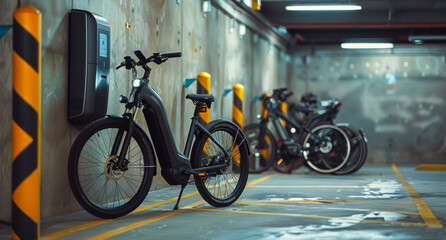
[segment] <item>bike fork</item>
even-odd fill
[[[131,140],[135,122],[141,109],[142,105],[137,105],[137,108],[135,112],[134,116],[129,118],[129,128],[127,133],[124,139],[124,141],[117,161],[113,168],[116,169],[114,170],[119,169],[123,171],[125,171],[128,169],[124,169],[126,166],[124,159],[130,144],[130,140]],[[115,146],[119,146],[123,133],[119,132],[118,131],[118,136],[116,137],[115,142],[113,146],[113,151],[115,148]]]

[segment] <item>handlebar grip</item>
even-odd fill
[[[172,53],[162,53],[161,56],[163,57],[172,58],[181,57],[182,55],[182,53],[180,52],[174,52]]]

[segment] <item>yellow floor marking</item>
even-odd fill
[[[250,203],[254,204],[263,203],[284,203],[303,202],[318,202],[323,203],[342,202],[351,202],[368,201],[372,201],[391,200],[395,200],[390,198],[381,199],[377,199],[373,198],[371,199],[357,199],[337,200],[271,200],[251,201],[239,201],[239,202],[248,204]],[[405,200],[407,201],[411,200],[409,199]]]
[[[279,175],[277,174],[272,174],[274,175],[269,175],[253,181],[247,184],[246,187],[251,187],[256,184],[260,183],[273,177]]]
[[[154,217],[153,217],[143,220],[124,226],[118,228],[86,239],[89,240],[98,240],[107,239],[115,236],[129,231],[143,226],[149,224],[166,218],[171,216],[176,215],[185,211],[188,209],[195,207],[204,203],[206,201],[202,200],[201,200],[189,205],[188,205],[183,208],[176,210],[169,211]]]
[[[94,227],[101,224],[109,222],[114,220],[116,219],[99,219],[101,220],[96,220],[80,225],[76,226],[56,232],[47,235],[42,237],[43,238],[53,239],[62,237],[63,236],[79,231]],[[164,204],[172,202],[177,201],[177,197],[175,197],[170,199],[162,201],[143,207],[137,209],[130,213],[128,215],[157,207]],[[182,199],[185,198],[199,194],[197,190],[195,192],[187,194],[182,197]]]
[[[416,169],[416,170],[420,170],[437,171],[446,171],[446,164],[420,164]]]
[[[53,239],[58,238],[80,231],[94,227],[98,225],[112,221],[116,220],[114,219],[100,219],[98,220],[97,220],[69,228],[43,236],[42,238]],[[143,211],[163,205],[172,202],[177,201],[177,197],[175,197],[170,199],[158,202],[144,207],[138,208],[132,212],[129,214],[131,214]],[[275,175],[271,175],[264,177],[247,184],[247,187],[264,181],[272,177],[277,176]],[[198,191],[195,191],[195,192],[187,194],[183,196],[182,195],[182,199],[193,196],[198,194]]]
[[[342,208],[328,207],[308,206],[294,205],[284,204],[264,203],[259,203],[255,205],[261,205],[280,206],[290,207],[305,208],[324,209],[338,210],[349,211],[355,211],[374,212],[387,212],[403,214],[410,215],[421,215],[417,212],[411,212],[391,211],[380,210],[368,209],[364,209],[346,208]],[[252,203],[241,202],[237,202],[237,203],[246,204],[248,205]]]
[[[50,239],[54,239],[59,238],[72,233],[86,229],[105,223],[115,220],[113,219],[99,219],[101,220],[97,220],[83,224],[66,229],[56,232],[52,233],[42,237],[43,238]]]
[[[367,219],[362,220],[350,217],[342,217],[320,216],[313,215],[297,214],[275,213],[262,212],[242,211],[233,210],[215,209],[214,209],[192,208],[188,210],[202,211],[219,212],[236,213],[245,214],[262,215],[279,216],[300,217],[309,218],[330,219],[337,219],[349,221],[357,221],[363,223],[370,223],[391,224],[408,225],[425,226],[425,223],[405,222],[394,221],[396,222],[389,221],[369,220],[365,220]]]
[[[367,180],[353,180],[343,179],[327,178],[321,178],[311,177],[307,175],[305,176],[301,176],[307,180],[314,180],[327,181],[331,181],[348,182],[359,182],[366,183],[370,183],[373,181]],[[294,176],[294,175],[295,174],[291,175]]]
[[[269,188],[354,188],[363,187],[361,186],[276,186],[262,185],[258,185],[256,186],[252,186],[252,187]]]
[[[134,211],[129,214],[131,214],[147,210],[164,204],[172,202],[177,201],[178,197],[176,197],[163,201],[153,204],[152,204],[148,206],[135,209]],[[182,199],[193,196],[198,194],[198,191],[195,191],[195,192],[184,195],[181,199]]]
[[[373,205],[388,206],[403,207],[418,207],[415,205],[405,205],[391,204],[371,204]]]
[[[273,188],[400,188],[403,186],[395,185],[375,185],[371,184],[369,185],[365,185],[361,186],[355,185],[337,185],[339,186],[333,185],[323,185],[307,186],[303,185],[297,186],[277,186],[263,185],[251,186],[254,187]]]
[[[427,204],[421,197],[418,193],[409,183],[402,175],[397,168],[395,164],[392,164],[392,168],[399,179],[409,193],[418,209],[419,212],[425,223],[428,227],[442,228],[443,226],[438,220],[432,212]]]

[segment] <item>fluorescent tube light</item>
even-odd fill
[[[343,11],[348,10],[346,11],[356,10],[360,10],[363,8],[359,5],[288,5],[290,6],[286,6],[286,10],[291,11]]]
[[[393,43],[342,43],[341,46],[341,48],[346,49],[387,49],[392,48],[394,47]]]

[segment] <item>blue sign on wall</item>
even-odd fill
[[[13,25],[0,25],[0,39],[5,35],[12,26]]]

